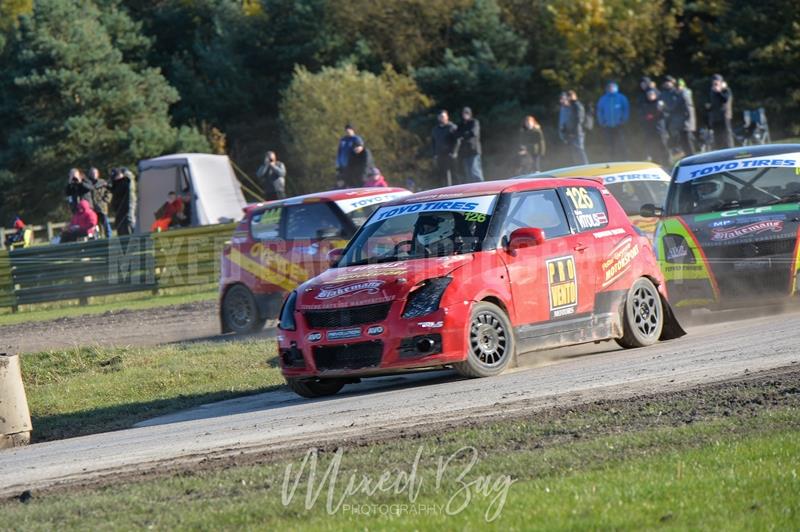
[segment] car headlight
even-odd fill
[[[297,296],[297,292],[292,291],[284,302],[280,315],[279,329],[292,331],[296,329],[296,324],[294,316]]]
[[[688,244],[683,236],[675,234],[666,234],[663,239],[665,254],[665,259],[668,263],[691,264],[696,262],[694,255]]]
[[[413,318],[427,315],[438,309],[445,290],[452,281],[452,277],[440,277],[426,280],[416,286],[409,295],[402,316],[404,318]]]

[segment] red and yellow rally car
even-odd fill
[[[244,217],[235,230],[230,243],[223,248],[220,289],[220,315],[223,332],[247,333],[261,329],[268,318],[276,318],[285,295],[299,284],[320,273],[328,267],[327,253],[332,249],[343,246],[356,231],[381,204],[411,194],[408,190],[400,188],[359,188],[323,192],[271,202],[255,204],[246,208]]]
[[[330,252],[331,268],[290,292],[281,310],[278,339],[281,368],[291,389],[305,397],[333,394],[360,377],[428,367],[452,366],[463,375],[474,377],[497,375],[512,363],[516,353],[615,338],[623,347],[639,347],[684,334],[667,304],[664,280],[658,268],[650,242],[633,228],[620,205],[598,180],[562,179],[516,179],[454,186],[415,194],[379,207],[344,249]]]

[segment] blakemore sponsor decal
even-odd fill
[[[784,222],[780,220],[766,220],[742,226],[719,228],[712,229],[711,241],[725,241],[747,236],[755,235],[767,232],[771,232],[778,233],[783,231],[784,226]]]
[[[321,287],[319,292],[314,298],[318,300],[326,300],[359,293],[366,293],[373,294],[378,292],[380,288],[385,282],[382,280],[364,280],[366,281],[343,285],[329,285]]]

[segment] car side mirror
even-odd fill
[[[510,235],[507,248],[510,252],[529,247],[540,245],[545,242],[545,233],[543,229],[539,228],[520,228],[513,231]]]
[[[338,264],[342,257],[344,253],[344,248],[337,248],[332,250],[327,254],[328,263],[330,267],[334,267]]]
[[[647,218],[661,217],[663,213],[663,209],[654,205],[654,204],[649,203],[641,206],[640,212],[640,216]]]

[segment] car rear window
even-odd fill
[[[605,203],[599,190],[593,187],[588,187],[576,186],[564,188],[564,193],[573,212],[578,228],[579,232],[590,231],[608,226],[608,215]]]

